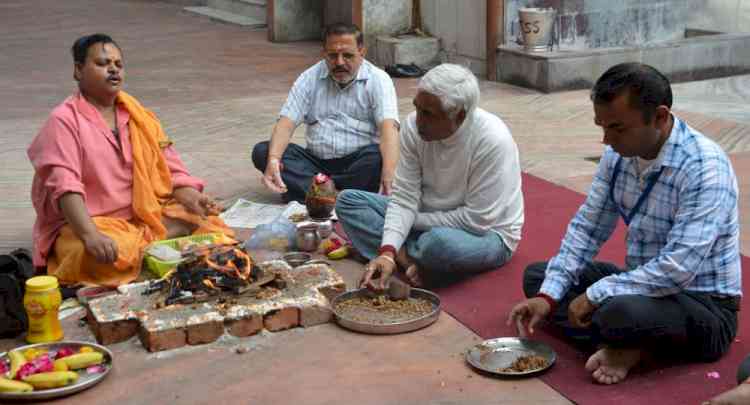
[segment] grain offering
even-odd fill
[[[547,367],[548,363],[547,359],[538,355],[526,355],[518,357],[509,367],[502,368],[497,371],[507,373],[524,373],[542,369]]]
[[[335,310],[339,316],[361,323],[380,325],[394,324],[411,321],[428,315],[435,310],[434,306],[432,302],[423,298],[417,298],[413,297],[403,300],[393,300],[384,295],[379,295],[374,297],[353,297],[337,303]]]

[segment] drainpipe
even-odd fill
[[[351,4],[352,4],[352,23],[358,26],[362,33],[364,34],[365,32],[363,10],[363,0],[353,0]]]
[[[275,15],[275,9],[274,0],[268,0],[266,6],[266,12],[267,34],[267,38],[269,42],[274,42],[276,38],[275,37],[275,29],[274,25]]]
[[[499,21],[501,3],[504,8],[504,0],[487,0],[486,4],[487,6],[486,14],[487,18],[486,27],[486,75],[488,80],[492,81],[496,81],[497,77],[497,49],[499,34],[498,19]]]

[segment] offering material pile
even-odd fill
[[[508,373],[519,373],[537,370],[544,368],[548,365],[548,361],[544,357],[537,355],[527,355],[518,357],[509,367],[502,368],[497,371]]]
[[[341,302],[337,304],[335,309],[339,316],[358,322],[383,325],[410,321],[430,314],[434,309],[433,304],[429,301],[425,299],[412,297],[404,300],[392,300],[383,294],[375,297],[355,297]]]

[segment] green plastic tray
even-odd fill
[[[208,240],[213,241],[221,235],[220,233],[211,233],[209,234],[202,234],[164,240],[151,243],[146,250],[147,253],[149,247],[156,246],[165,245],[170,247],[179,251],[179,245],[183,242],[189,242],[200,243]],[[146,267],[158,277],[162,277],[172,269],[176,267],[182,260],[170,261],[162,261],[146,253],[145,256]]]

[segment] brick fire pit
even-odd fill
[[[226,295],[220,300],[200,303],[161,306],[159,301],[164,299],[157,294],[143,295],[148,290],[149,282],[130,284],[119,287],[119,293],[103,297],[90,301],[87,319],[90,326],[100,344],[110,344],[126,340],[137,334],[146,349],[153,352],[178,348],[187,344],[194,345],[213,342],[225,333],[240,337],[254,335],[262,330],[277,331],[299,326],[306,327],[329,322],[334,317],[329,302],[338,294],[345,291],[346,286],[342,278],[326,264],[313,264],[293,269],[284,262],[272,261],[258,265],[264,270],[288,275],[289,282],[283,289],[267,289],[262,296]]]

